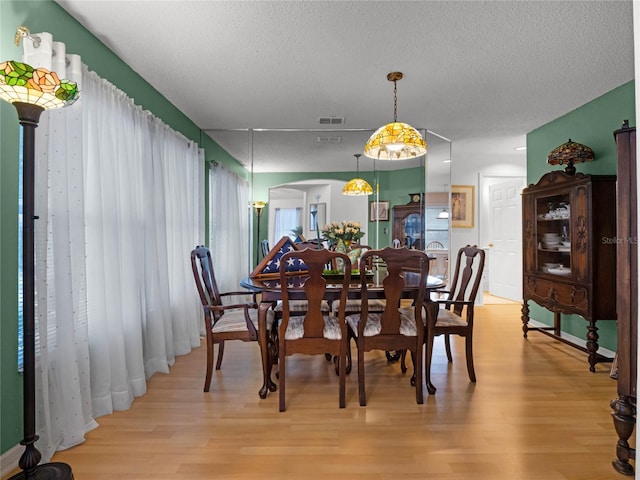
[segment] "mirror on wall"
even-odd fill
[[[310,212],[310,216],[309,221],[311,231],[315,231],[321,228],[326,224],[326,203],[317,203],[315,204],[310,204],[309,208]]]
[[[328,130],[324,129],[284,129],[280,130],[223,130],[206,132],[223,148],[246,167],[251,186],[251,199],[267,201],[260,233],[273,244],[284,235],[294,236],[293,230],[301,230],[304,237],[310,240],[316,239],[326,223],[345,220],[360,222],[366,234],[361,243],[377,248],[392,246],[395,240],[408,247],[424,249],[434,240],[442,244],[441,250],[447,251],[450,237],[450,221],[441,214],[449,211],[451,141],[429,130],[421,130],[428,145],[428,155],[416,159],[400,161],[384,161],[370,159],[362,155],[357,163],[354,154],[361,152],[373,130],[357,129]],[[343,185],[356,175],[371,183],[374,195],[349,197],[341,194]],[[397,215],[407,205],[417,206],[417,211],[404,218]],[[387,208],[388,216],[372,218],[371,211]],[[255,218],[251,218],[253,235],[256,236]],[[315,224],[312,214],[313,210],[317,211]],[[398,223],[403,230],[398,234]]]

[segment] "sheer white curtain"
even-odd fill
[[[40,218],[35,222],[37,347],[36,353],[37,427],[40,438],[38,446],[45,459],[49,459],[55,450],[68,448],[83,441],[85,432],[97,425],[93,419],[89,375],[90,367],[89,356],[84,224],[84,203],[82,141],[82,106],[78,103],[64,109],[43,113],[36,134],[36,214]],[[41,53],[36,63],[59,73],[60,77],[76,81],[81,89],[81,59],[76,55],[65,56],[64,44],[53,42],[50,35],[39,34],[49,57],[49,64]],[[28,55],[32,45],[25,41],[25,55],[29,63]],[[52,49],[56,51],[56,63],[51,65]],[[69,62],[69,68],[64,64],[65,57]]]
[[[210,247],[218,285],[221,291],[238,291],[241,279],[249,273],[249,248],[248,241],[249,237],[248,216],[250,210],[248,182],[227,169],[221,164],[212,163],[210,171],[210,213],[209,217],[210,233]]]
[[[36,214],[40,216],[36,232],[37,368],[37,423],[40,439],[38,446],[46,460],[58,449],[67,448],[83,441],[85,431],[96,426],[95,417],[131,406],[134,397],[146,392],[146,380],[156,372],[168,372],[176,357],[200,345],[200,315],[189,262],[189,253],[202,237],[204,218],[204,158],[198,146],[135,105],[132,100],[107,81],[87,70],[78,57],[70,58],[81,78],[69,78],[80,82],[81,100],[66,109],[44,113],[36,135],[37,174],[36,185]]]
[[[276,208],[274,218],[274,243],[278,242],[283,236],[291,236],[291,231],[293,230],[298,226],[302,224],[301,219],[301,208]]]
[[[196,205],[202,202],[203,162],[197,146],[146,113],[122,92],[95,74],[85,70],[83,80],[83,99],[86,181],[85,190],[90,356],[92,368],[91,387],[95,416],[129,408],[134,397],[146,393],[146,379],[156,372],[167,372],[176,355],[184,354],[200,344],[199,318],[188,254],[198,241],[202,216]]]

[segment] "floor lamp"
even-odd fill
[[[317,235],[316,239],[317,243],[317,249],[320,250],[322,245],[321,243],[320,236],[319,226],[317,216],[318,212],[316,206],[316,209],[310,211],[311,216],[312,214],[313,223],[314,223]]]
[[[253,205],[255,209],[257,217],[257,238],[256,259],[256,263],[259,263],[260,247],[260,225],[261,215],[263,210],[267,203],[263,201],[254,201]]]
[[[76,83],[64,80],[60,81],[55,73],[43,68],[34,68],[21,62],[9,61],[0,64],[0,98],[12,104],[16,108],[20,124],[23,130],[23,349],[24,357],[23,380],[23,407],[24,411],[23,428],[24,438],[20,443],[26,447],[19,461],[20,472],[9,480],[30,479],[36,480],[53,479],[73,480],[73,474],[70,466],[63,463],[38,464],[42,456],[34,444],[38,439],[35,422],[35,295],[34,221],[39,217],[34,216],[35,190],[35,129],[38,125],[41,113],[45,110],[65,107],[78,98],[78,92]]]

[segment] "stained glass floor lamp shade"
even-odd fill
[[[26,448],[19,461],[21,472],[13,476],[10,480],[26,479],[40,480],[49,479],[74,479],[70,465],[55,462],[40,464],[41,454],[35,446],[37,440],[35,420],[35,269],[34,242],[34,221],[38,218],[34,215],[35,191],[35,129],[38,125],[41,113],[45,110],[65,107],[75,101],[78,97],[77,85],[73,82],[59,79],[56,73],[43,68],[34,68],[27,64],[14,61],[0,62],[0,98],[12,104],[16,108],[23,133],[23,313],[24,374],[23,379],[24,437],[21,443]]]

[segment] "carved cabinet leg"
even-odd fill
[[[523,324],[522,329],[524,338],[527,338],[528,330],[529,315],[529,311],[528,302],[524,300],[523,305],[521,310],[522,314],[521,319]]]
[[[599,337],[598,332],[597,334],[598,329],[594,320],[589,320],[586,345],[588,352],[589,369],[591,372],[595,372],[595,365],[597,362],[597,351],[599,347],[598,341]]]
[[[635,448],[631,448],[628,441],[634,431],[636,420],[636,412],[635,399],[626,396],[622,396],[612,401],[610,405],[613,410],[612,414],[614,426],[619,439],[617,443],[616,450],[617,458],[612,461],[612,465],[617,472],[626,475],[634,475],[634,468],[629,462],[630,459],[635,460]]]

